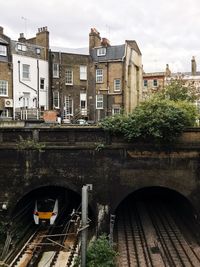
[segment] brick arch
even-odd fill
[[[187,201],[191,206],[196,214],[199,214],[199,206],[196,202],[191,196],[193,194],[188,194],[187,190],[184,191],[184,190],[181,191],[174,187],[175,188],[164,186],[157,185],[155,186],[143,186],[135,188],[133,189],[135,190],[130,190],[125,193],[121,194],[117,201],[114,204],[111,208],[111,213],[113,213],[114,214],[119,207],[121,203],[125,200],[130,196],[141,191],[146,190],[157,189],[162,191],[167,190],[170,192],[171,191],[174,195],[177,194],[177,196],[181,197]]]

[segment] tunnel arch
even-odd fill
[[[9,212],[9,216],[10,218],[14,217],[21,207],[28,204],[29,201],[34,201],[38,196],[51,194],[52,191],[54,195],[58,195],[58,197],[60,193],[63,196],[65,193],[67,198],[65,200],[69,202],[71,204],[73,199],[73,203],[76,204],[76,207],[80,206],[80,212],[81,210],[81,192],[77,192],[78,190],[75,191],[68,187],[49,184],[49,185],[36,186],[36,187],[31,190],[25,190],[20,194],[16,194],[15,201],[14,203],[12,199],[12,205]],[[88,205],[89,215],[92,221],[95,221],[96,213],[95,209],[92,202],[91,204],[89,201]]]
[[[184,206],[193,213],[194,216],[197,216],[198,212],[198,210],[193,202],[188,196],[183,194],[178,191],[177,190],[166,187],[160,186],[145,186],[147,187],[142,187],[130,192],[121,199],[113,209],[113,213],[117,213],[117,212],[120,208],[124,202],[131,201],[133,201],[140,198],[144,199],[150,197],[158,197],[158,199],[163,198],[167,199],[167,197],[169,197],[169,201],[177,200],[179,203],[183,203]]]

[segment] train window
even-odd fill
[[[39,212],[46,212],[53,211],[54,206],[55,204],[55,200],[53,199],[41,199],[43,200],[38,200],[37,203],[37,208]]]

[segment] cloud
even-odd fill
[[[6,34],[13,39],[17,39],[20,32],[24,32],[28,38],[33,36],[37,32],[37,28],[44,26],[49,26],[51,46],[72,47],[83,47],[88,46],[88,36],[91,27],[96,27],[100,32],[102,37],[108,37],[112,44],[122,44],[127,39],[132,39],[136,40],[143,55],[143,64],[146,71],[163,70],[166,63],[171,64],[172,68],[182,71],[190,71],[190,61],[193,55],[197,57],[197,64],[200,53],[200,48],[198,39],[200,34],[200,17],[199,0],[176,0],[172,1],[160,0],[144,0],[136,1],[128,0],[124,1],[106,0],[97,1],[91,0],[73,0],[69,1],[61,0],[36,1],[22,0],[9,0],[1,2],[1,26],[3,26]]]

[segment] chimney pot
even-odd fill
[[[3,34],[4,29],[2,29],[4,28],[0,26],[0,34]]]

